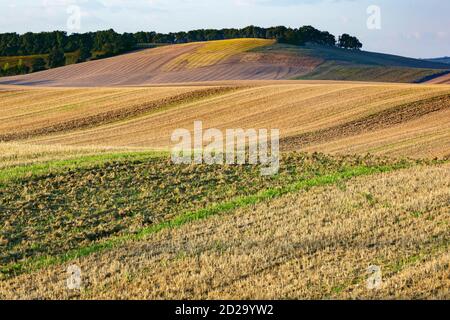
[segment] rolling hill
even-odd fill
[[[275,299],[448,298],[449,261],[448,206],[450,195],[450,85],[408,84],[301,80],[226,81],[131,87],[75,88],[46,88],[35,86],[0,86],[0,299],[249,299]],[[173,164],[169,155],[172,131],[183,127],[191,131],[196,120],[202,120],[205,128],[280,128],[282,154],[278,175],[262,176],[258,165]],[[243,52],[193,51],[189,51],[161,65],[165,72],[193,71],[217,65]],[[368,290],[366,284],[369,265],[378,265],[383,272],[383,285],[377,290]],[[78,290],[67,290],[67,270],[75,265],[82,269],[82,287]],[[265,47],[249,48],[243,55],[258,53]]]
[[[242,82],[234,81],[230,83],[140,88],[34,88],[6,87],[0,93],[0,102],[4,110],[0,120],[0,141],[36,145],[46,145],[100,148],[135,148],[157,150],[169,150],[171,133],[178,128],[192,129],[194,121],[203,120],[205,128],[280,128],[282,136],[281,143],[283,150],[319,151],[329,153],[370,153],[398,156],[424,157],[429,158],[450,156],[450,86],[403,84],[349,83],[342,82],[292,81]]]
[[[434,77],[434,78],[428,81],[428,83],[441,84],[450,84],[450,73],[447,73],[443,75],[438,77]]]
[[[286,79],[341,80],[395,82],[422,82],[443,74],[450,66],[446,64],[382,54],[313,45],[297,46],[276,43],[272,40],[256,39],[235,39],[228,40],[182,44],[143,50],[111,58],[83,63],[26,75],[0,79],[0,84],[13,84],[43,86],[89,87],[100,86],[135,86],[153,84],[234,80],[277,80]]]
[[[257,166],[173,165],[168,156],[149,153],[108,154],[10,167],[0,171],[0,224],[0,299],[265,299],[343,299],[405,299],[409,298],[448,299],[449,256],[448,213],[450,170],[448,162],[397,160],[367,156],[326,156],[322,154],[284,153],[279,174],[275,177],[261,177]],[[369,290],[366,285],[368,278],[367,267],[376,264],[383,272],[383,282],[379,290]],[[82,287],[78,290],[67,290],[67,270],[75,265],[82,270]]]
[[[450,57],[441,57],[439,58],[425,59],[431,62],[443,63],[450,64]]]
[[[446,70],[442,64],[380,54],[314,46],[296,47],[257,38],[160,47],[18,77],[0,79],[0,284],[0,299],[316,299],[407,298],[448,299],[449,262],[448,204],[450,199],[450,85],[391,83],[385,81],[406,82],[437,81]],[[193,133],[193,122],[202,120],[204,130],[280,128],[281,160],[277,175],[261,176],[261,165],[174,164],[170,156],[173,130],[184,128]],[[75,265],[83,270],[81,290],[67,290],[67,271]],[[371,264],[383,271],[383,284],[375,291],[366,287]]]

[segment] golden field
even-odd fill
[[[135,86],[166,83],[168,84],[188,82],[237,80],[268,80],[291,79],[309,72],[323,61],[312,57],[287,53],[274,56],[269,54],[252,52],[264,47],[271,47],[275,41],[258,39],[234,39],[229,40],[192,43],[164,46],[125,54],[109,58],[87,62],[20,76],[0,78],[0,84],[64,87],[94,87]]]
[[[448,84],[448,78],[439,76],[448,73],[449,68],[447,64],[378,53],[309,44],[298,46],[279,43],[273,40],[245,38],[169,45],[136,51],[108,58],[63,67],[25,75],[0,78],[0,84],[13,85],[67,87],[92,87],[135,86],[210,81],[277,80],[325,80],[364,81],[402,83],[422,83],[432,79],[437,82]]]
[[[224,61],[229,58],[254,49],[271,45],[275,43],[275,40],[255,39],[232,39],[234,40],[213,41],[209,41],[194,51],[182,55],[178,57],[164,67],[165,70],[170,71],[184,68],[191,69],[214,65]],[[187,46],[191,46],[191,44],[187,44]]]
[[[217,128],[223,130],[227,128],[277,128],[281,130],[283,150],[349,154],[370,152],[374,154],[423,158],[446,157],[450,154],[450,86],[329,82],[229,82],[184,86],[138,88],[66,89],[59,88],[5,89],[0,93],[0,99],[4,112],[0,118],[0,140],[33,145],[45,145],[105,148],[139,148],[169,150],[171,133],[178,128],[193,130],[194,121],[202,120],[205,128]]]
[[[379,299],[450,299],[449,267],[450,159],[450,85],[321,81],[270,81],[203,82],[134,87],[68,88],[0,86],[0,299]],[[202,120],[204,129],[255,128],[278,128],[281,132],[282,161],[279,175],[261,178],[258,166],[174,165],[169,158],[171,132],[181,127],[193,131],[193,122]],[[199,59],[189,48],[173,68],[191,68],[200,70],[210,63],[219,64],[230,58],[203,52]],[[68,266],[76,265],[82,269],[82,288],[70,291],[66,284]],[[376,290],[367,289],[368,269],[373,264],[382,269],[382,285]]]
[[[450,166],[420,167],[355,179],[338,185],[313,188],[204,220],[190,223],[177,229],[167,229],[138,241],[127,242],[114,249],[20,276],[0,283],[0,294],[3,298],[88,299],[287,299],[344,299],[378,298],[389,299],[449,298],[449,228]],[[69,264],[76,264],[83,270],[84,288],[79,292],[72,292],[65,287],[66,269]],[[374,263],[383,269],[383,284],[379,290],[371,291],[366,288],[367,268]]]

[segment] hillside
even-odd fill
[[[174,166],[164,157],[144,156],[104,161],[100,163],[80,164],[75,168],[25,177],[18,181],[12,181],[2,188],[0,205],[5,208],[0,217],[3,226],[0,247],[0,298],[5,299],[305,299],[407,299],[449,299],[447,281],[449,274],[448,209],[450,169],[448,165],[401,163],[389,163],[386,159],[356,158],[332,158],[319,155],[310,156],[297,154],[284,157],[279,179],[264,179],[250,166]],[[83,273],[83,290],[66,290],[67,268],[72,265],[78,265]],[[383,270],[383,284],[380,290],[368,290],[365,284],[368,277],[367,268],[374,263]]]
[[[168,299],[249,298],[274,299],[449,298],[447,282],[449,271],[448,205],[450,197],[450,86],[300,80],[299,81],[239,81],[140,87],[82,88],[49,88],[0,85],[0,299],[106,299],[115,298]],[[202,120],[204,128],[280,128],[282,154],[279,173],[273,176],[261,176],[259,165],[176,165],[170,160],[171,134],[175,129],[184,128],[192,131],[195,120]],[[227,58],[231,52],[212,50],[171,59],[167,69],[197,70]],[[383,269],[383,286],[377,291],[366,290],[367,267],[374,264]],[[82,268],[83,284],[82,290],[66,290],[67,268],[74,265]]]
[[[448,73],[441,76],[437,77],[436,77],[428,81],[428,83],[439,84],[450,84],[450,73]]]
[[[425,59],[431,62],[443,63],[450,64],[450,57],[441,57],[439,58]]]
[[[106,147],[168,150],[171,144],[170,137],[174,129],[181,128],[191,129],[195,120],[203,120],[205,128],[280,128],[282,136],[281,147],[285,150],[320,151],[330,153],[370,153],[398,156],[425,157],[441,157],[450,155],[450,86],[351,83],[303,81],[273,82],[236,82],[213,85],[136,88],[112,88],[96,89],[86,88],[22,89],[5,87],[0,93],[0,101],[4,112],[0,119],[0,140],[11,143],[22,142],[35,145],[59,145],[101,148]]]
[[[78,64],[22,76],[0,78],[0,84],[14,84],[44,86],[82,86],[86,87],[99,86],[118,86],[209,81],[238,80],[270,80],[293,79],[342,80],[396,82],[421,82],[443,72],[450,67],[444,64],[389,55],[313,45],[297,46],[276,43],[272,40],[256,39],[235,39],[231,40],[192,43],[167,46],[144,50],[106,59]]]
[[[347,50],[335,47],[328,47],[313,45],[301,46],[293,46],[278,44],[274,47],[262,48],[269,50],[274,53],[288,52],[295,55],[302,56],[308,56],[320,59],[322,63],[308,73],[297,77],[297,79],[322,80],[372,81],[387,82],[401,82],[406,83],[421,82],[447,71],[444,71],[450,67],[441,63],[424,61],[415,59],[392,55],[363,51]]]

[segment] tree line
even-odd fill
[[[139,44],[170,44],[242,38],[253,38],[274,39],[281,43],[300,45],[311,43],[328,46],[337,46],[342,48],[358,50],[362,48],[361,42],[355,37],[346,34],[342,35],[336,40],[335,36],[326,31],[321,31],[311,26],[305,26],[298,28],[290,28],[281,26],[266,28],[254,26],[249,26],[241,29],[232,28],[226,29],[202,29],[185,32],[167,33],[145,32],[127,33],[119,34],[112,29],[108,30],[69,35],[65,32],[59,31],[34,33],[30,32],[20,35],[16,33],[6,33],[0,34],[0,56],[15,56],[48,55],[47,62],[41,58],[35,58],[32,65],[26,65],[22,62],[17,64],[14,70],[7,65],[0,66],[0,71],[3,75],[24,73],[62,66],[66,63],[64,53],[77,52],[77,58],[75,62],[79,62],[112,56],[136,49]]]
[[[274,39],[281,43],[285,43],[302,46],[308,43],[330,46],[337,46],[343,48],[360,50],[363,45],[357,38],[348,34],[342,34],[337,41],[335,36],[326,31],[321,31],[311,26],[305,26],[298,28],[290,28],[283,26],[265,28],[254,26],[249,26],[242,29],[234,29],[236,28],[218,30],[214,29],[204,29],[194,30],[187,32],[181,32],[164,34],[153,32],[138,32],[133,34],[134,40],[138,43],[172,43],[170,44],[204,41],[220,40],[242,38],[253,38]]]
[[[112,30],[92,32],[81,34],[73,34],[69,35],[65,32],[59,31],[35,33],[30,32],[20,35],[16,33],[6,33],[0,34],[0,56],[23,56],[30,55],[49,54],[55,48],[64,52],[72,52],[80,49],[82,58],[90,57],[93,51],[102,52],[106,54],[117,54],[134,49],[137,44],[133,35],[129,33],[119,34]]]

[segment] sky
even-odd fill
[[[43,31],[64,30],[70,33],[103,30],[112,28],[118,32],[155,31],[164,33],[204,28],[213,28],[244,27],[250,25],[266,27],[280,25],[295,27],[311,25],[319,29],[328,31],[337,36],[343,33],[349,33],[358,37],[364,45],[364,50],[395,54],[419,58],[450,56],[450,1],[446,0],[13,0],[0,0],[2,15],[0,22],[0,33],[9,32],[24,33],[30,31],[36,32]]]

